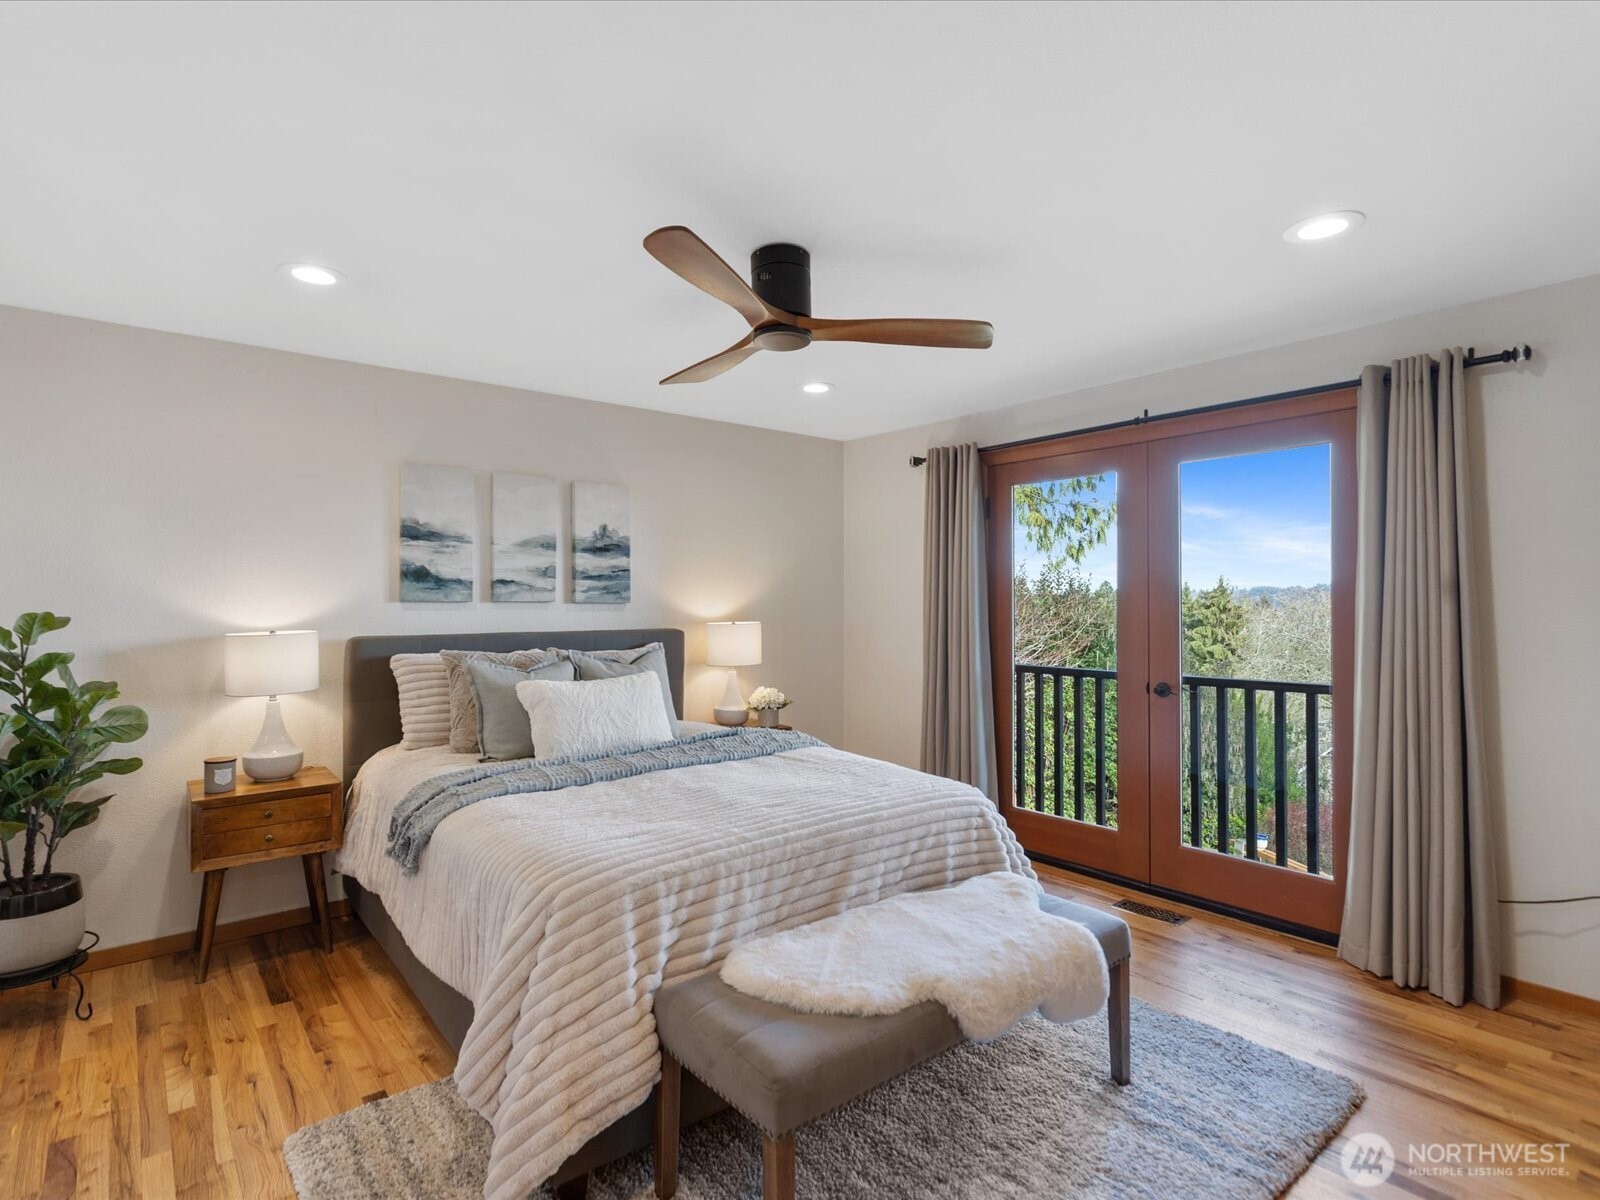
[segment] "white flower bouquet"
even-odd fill
[[[765,710],[777,711],[789,706],[792,702],[783,692],[771,687],[758,687],[750,695],[746,705],[749,710],[759,712]]]

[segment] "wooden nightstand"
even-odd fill
[[[225,875],[231,867],[292,857],[301,857],[313,922],[320,925],[325,951],[332,952],[332,931],[321,855],[341,847],[343,828],[342,784],[326,767],[308,767],[289,779],[262,784],[244,779],[233,791],[206,795],[201,779],[188,782],[191,871],[205,873],[195,940],[196,982],[205,982]]]

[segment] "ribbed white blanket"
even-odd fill
[[[407,878],[383,852],[390,808],[424,773],[458,767],[464,757],[423,750],[376,755],[359,780],[339,867],[381,897],[415,954],[438,976],[475,1000],[476,1014],[457,1063],[456,1080],[463,1097],[489,1120],[495,1132],[485,1192],[489,1200],[521,1200],[589,1138],[646,1100],[659,1072],[652,999],[661,982],[718,964],[734,944],[758,933],[793,927],[904,892],[946,886],[997,870],[1032,876],[1031,868],[992,803],[970,787],[824,747],[747,761],[686,768],[534,796],[500,797],[456,814],[438,826],[418,874]]]

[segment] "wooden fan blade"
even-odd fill
[[[837,320],[796,316],[792,321],[811,332],[814,340],[841,341],[932,347],[984,349],[992,345],[994,328],[988,322],[950,319],[877,319]]]
[[[751,326],[776,320],[793,323],[790,315],[765,304],[742,278],[705,243],[686,227],[670,226],[655,230],[643,240],[644,248],[662,264],[693,285],[737,310]]]
[[[751,334],[725,350],[659,381],[663,385],[669,384],[701,382],[711,379],[723,373],[761,349]]]

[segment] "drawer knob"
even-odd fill
[[[274,835],[270,832],[265,835],[265,839],[264,839],[267,843],[271,843],[274,839]]]
[[[271,819],[274,815],[272,810],[269,809],[264,811],[263,815],[264,819]]]

